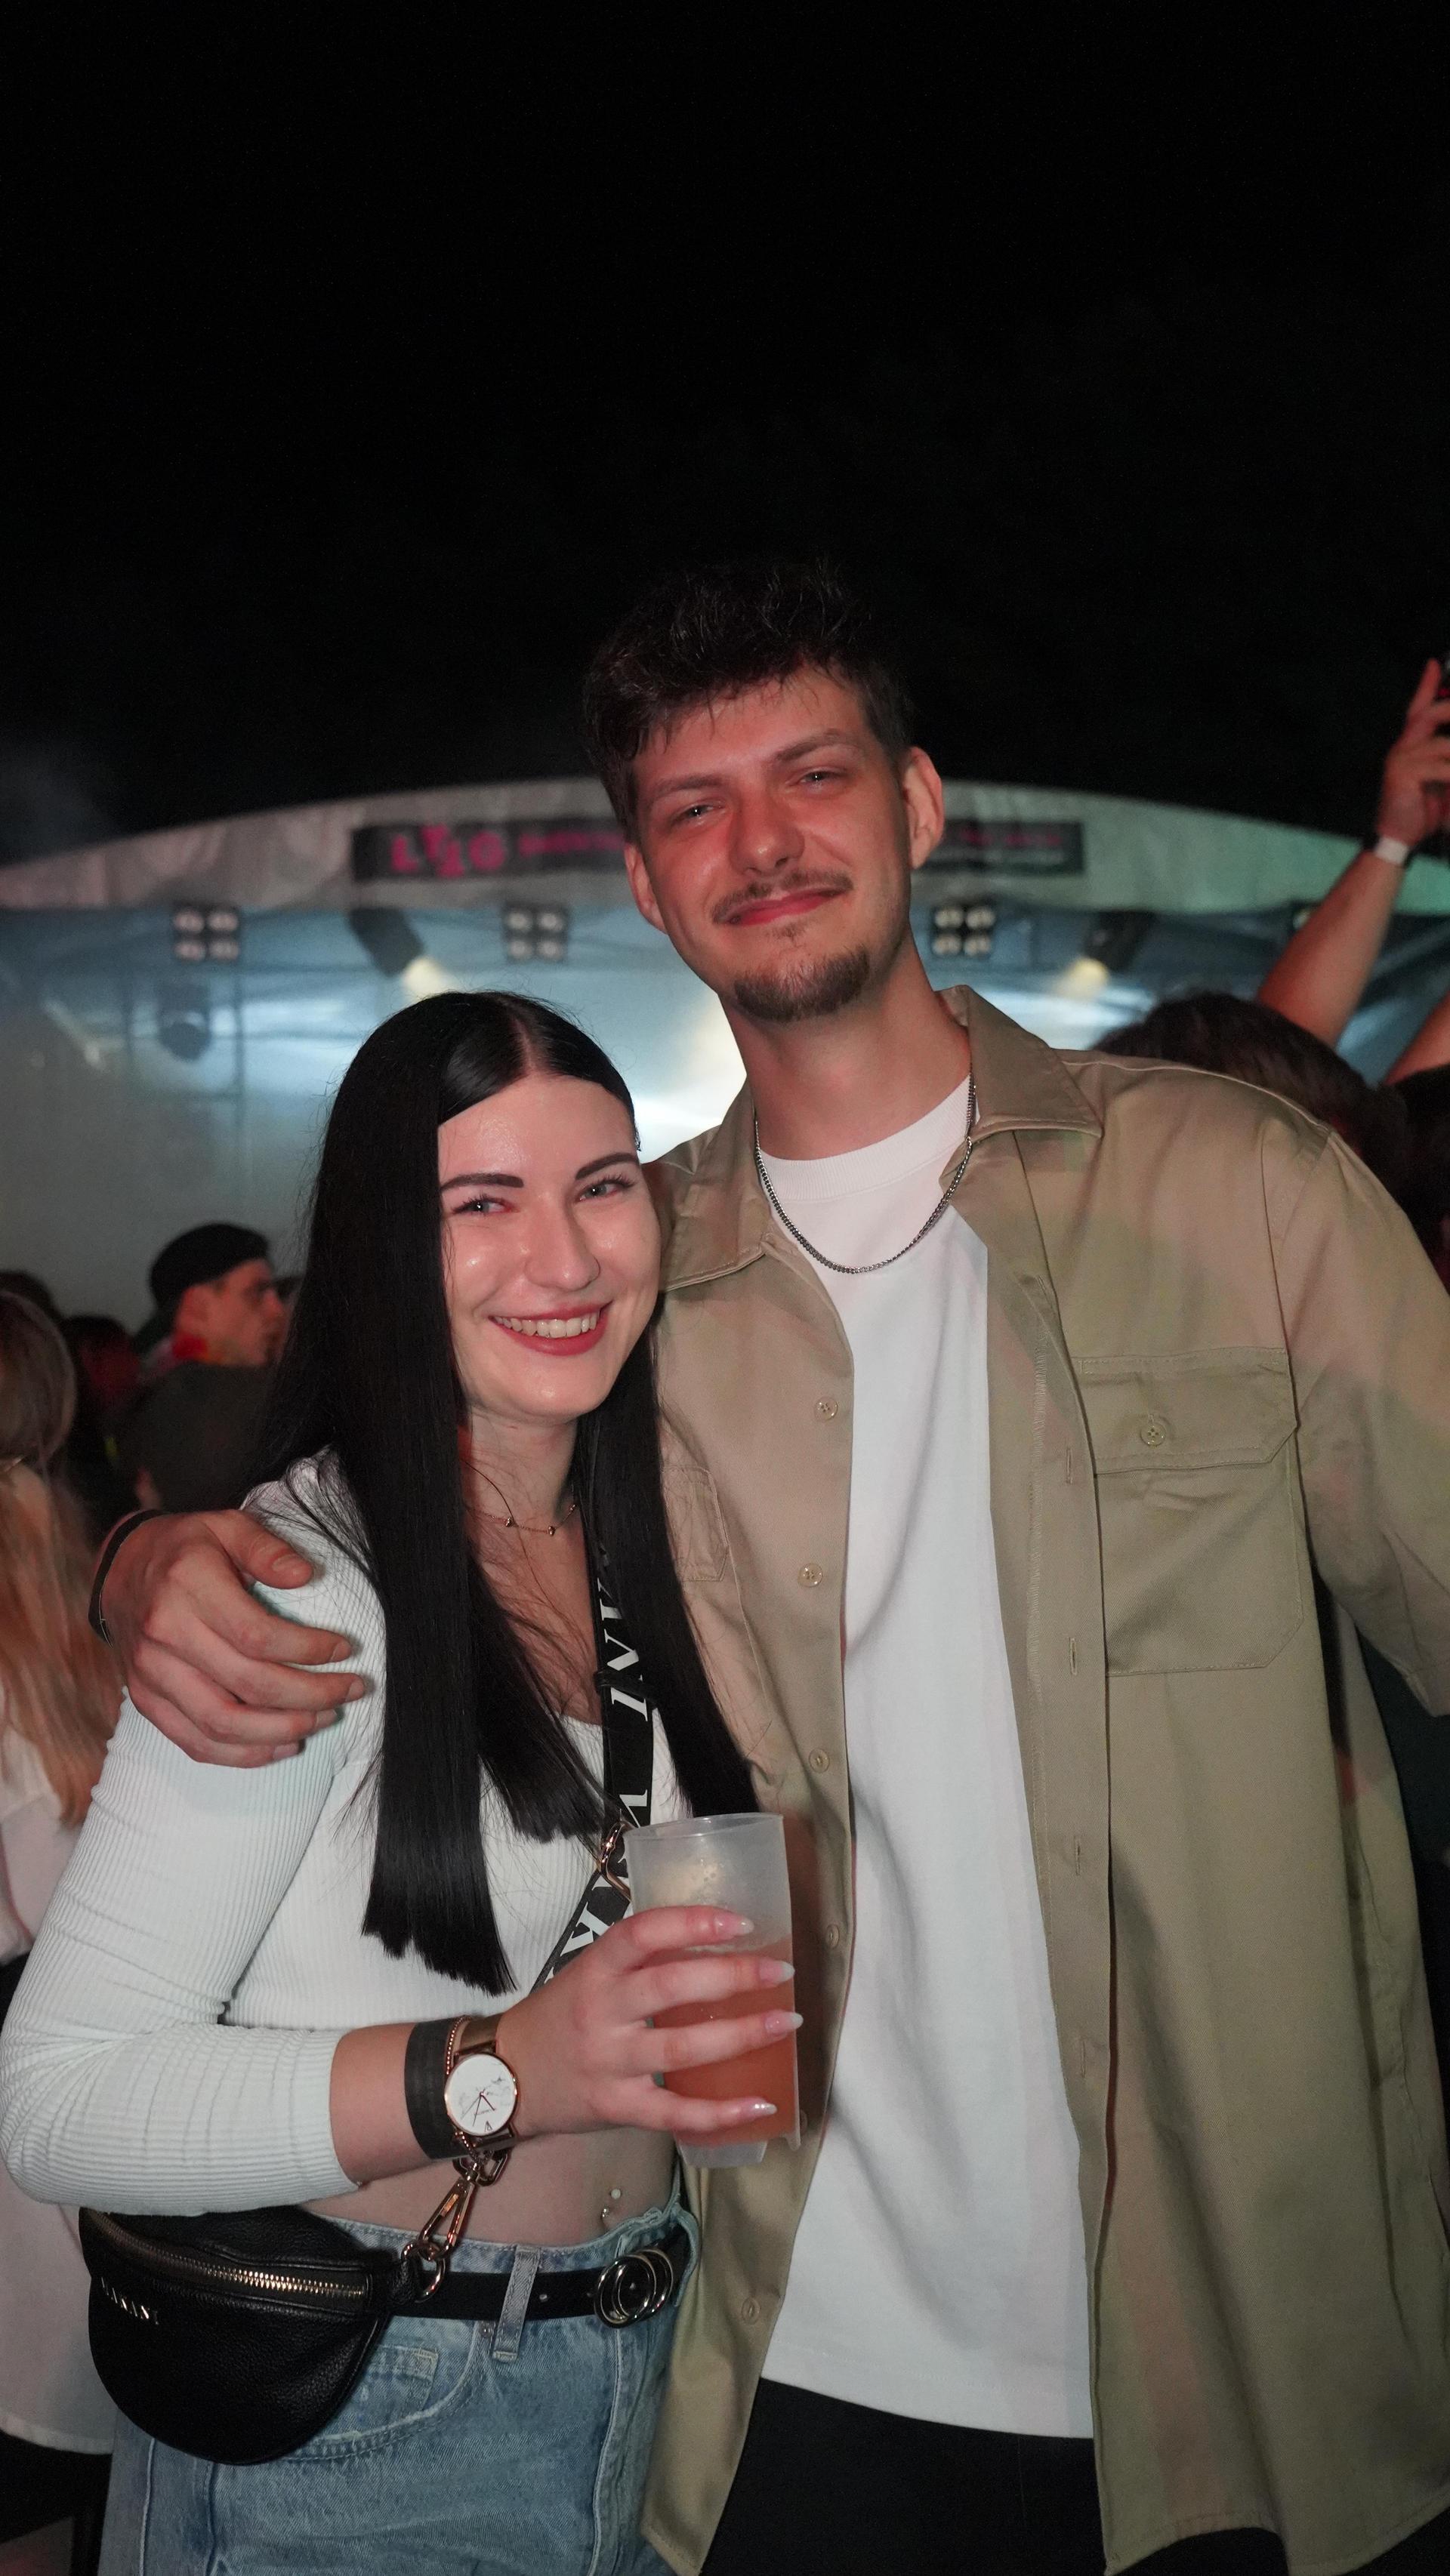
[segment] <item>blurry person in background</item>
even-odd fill
[[[1330,1045],[1336,1044],[1356,1010],[1381,949],[1413,852],[1450,825],[1450,659],[1428,661],[1382,773],[1374,833],[1289,941],[1261,985],[1258,998]],[[1450,1005],[1447,1001],[1433,1013],[1385,1078],[1389,1082],[1450,1057]]]
[[[58,1308],[51,1290],[37,1275],[22,1269],[0,1270],[0,1292],[18,1295],[26,1299],[55,1321],[60,1321]]]
[[[163,1248],[148,1277],[157,1312],[139,1338],[147,1352],[152,1385],[119,1437],[119,1463],[129,1489],[141,1503],[170,1509],[227,1507],[244,1493],[270,1384],[270,1371],[285,1332],[285,1312],[272,1274],[267,1239],[253,1231],[227,1222],[193,1228]]]
[[[119,1465],[118,1433],[140,1389],[140,1364],[133,1341],[117,1318],[85,1313],[65,1320],[63,1329],[76,1374],[76,1413],[62,1459],[66,1480],[81,1505],[96,1543],[133,1502],[133,1492]]]
[[[1441,1280],[1450,1289],[1450,1063],[1407,1074],[1393,1088],[1405,1112],[1410,1146],[1410,1173],[1403,1203]]]
[[[111,1442],[139,1389],[141,1372],[135,1344],[123,1325],[114,1317],[97,1314],[77,1314],[66,1319],[64,1331],[77,1373],[78,1395],[88,1393],[103,1437]]]
[[[78,1511],[48,1472],[70,1429],[75,1399],[74,1372],[60,1332],[30,1301],[0,1291],[0,2008],[7,2005],[90,1798],[117,1710],[121,1688],[110,1655],[86,1625],[89,1549]],[[88,2280],[69,2212],[28,2200],[0,2169],[0,2540],[6,2576],[34,2576],[69,2564],[68,2522],[74,2515],[91,2536],[91,2556],[78,2549],[78,2564],[94,2563],[114,2414],[91,2365],[86,2328]]]
[[[162,1248],[147,1276],[156,1311],[136,1339],[148,1356],[148,1376],[154,1379],[188,1363],[258,1367],[267,1365],[277,1356],[284,1321],[267,1239],[255,1230],[227,1222],[213,1222],[189,1229]]]

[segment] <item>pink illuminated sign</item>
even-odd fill
[[[615,826],[586,819],[567,818],[547,822],[487,825],[473,822],[380,824],[362,827],[352,834],[351,871],[356,882],[458,882],[506,875],[560,870],[615,871],[622,867],[622,835]]]
[[[1026,821],[954,817],[947,820],[941,842],[928,863],[930,868],[977,869],[996,874],[1049,875],[1079,875],[1085,871],[1083,829],[1079,821]]]

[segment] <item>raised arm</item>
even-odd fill
[[[1260,988],[1258,999],[1333,1046],[1357,1007],[1378,956],[1404,880],[1405,865],[1363,848],[1285,946]],[[1442,824],[1450,804],[1450,739],[1443,728],[1450,723],[1450,699],[1437,699],[1441,667],[1434,659],[1426,665],[1400,733],[1385,762],[1376,817],[1375,834],[1411,850]]]
[[[194,1761],[238,1767],[258,1767],[287,1751],[369,1688],[360,1674],[311,1669],[343,1661],[356,1643],[344,1633],[280,1615],[252,1596],[253,1584],[288,1591],[311,1582],[316,1568],[306,1555],[250,1514],[235,1511],[154,1518],[139,1525],[121,1544],[106,1575],[100,1610],[122,1661],[131,1698],[140,1713]]]

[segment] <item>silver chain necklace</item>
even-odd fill
[[[920,1229],[896,1252],[878,1261],[854,1265],[835,1261],[820,1251],[793,1223],[781,1205],[763,1164],[758,1131],[758,1117],[754,1121],[754,1160],[759,1183],[774,1214],[797,1244],[815,1261],[828,1270],[841,1275],[866,1275],[893,1265],[911,1251],[936,1227],[949,1205],[971,1159],[977,1113],[975,1078],[971,1075],[968,1083],[967,1130],[963,1152],[935,1208]]]

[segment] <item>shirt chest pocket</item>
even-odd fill
[[[1090,1432],[1097,1488],[1109,1670],[1125,1674],[1245,1669],[1269,1665],[1297,1630],[1304,1616],[1302,1518],[1297,1482],[1296,1412],[1286,1356],[1279,1350],[1247,1349],[1173,1357],[1080,1359],[1077,1372]]]
[[[719,1582],[729,1563],[728,1537],[713,1481],[705,1471],[685,1459],[667,1444],[662,1455],[662,1485],[676,1568],[683,1584]]]

